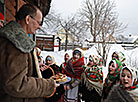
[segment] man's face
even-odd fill
[[[4,21],[2,20],[0,20],[0,28],[3,27]]]
[[[36,34],[35,33],[36,30],[41,28],[42,20],[42,13],[38,10],[37,9],[36,16],[34,17],[30,16],[30,24],[29,22],[28,26],[27,30],[28,28],[28,33],[32,34]]]

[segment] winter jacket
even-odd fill
[[[35,45],[35,43],[30,39],[21,26],[16,22],[13,21],[9,23],[4,27],[0,29],[0,102],[44,102],[45,95],[46,96],[47,96],[51,95],[54,90],[55,86],[54,85],[54,80],[52,79],[48,79],[38,78],[34,62],[35,62],[32,52]]]

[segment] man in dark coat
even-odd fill
[[[32,34],[36,33],[34,32],[41,27],[42,18],[42,14],[40,10],[35,6],[30,4],[26,4],[22,6],[17,14],[17,22],[13,21],[9,22],[7,25],[0,29],[0,102],[44,102],[44,98],[51,95],[54,91],[58,85],[57,83],[56,85],[56,81],[51,78],[47,79],[41,78],[40,72],[36,66],[38,66],[35,60],[36,58],[34,55],[33,50],[35,46],[35,43],[28,37],[28,33]]]

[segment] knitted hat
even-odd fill
[[[4,20],[3,21],[5,20],[4,16],[0,11],[0,20]]]

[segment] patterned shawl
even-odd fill
[[[88,90],[90,90],[91,91],[94,87],[95,89],[101,97],[102,93],[103,83],[103,76],[102,67],[95,65],[91,67],[89,67],[87,66],[82,76],[84,80],[84,83]]]
[[[81,75],[83,71],[83,67],[82,67],[84,64],[84,57],[79,58],[81,59],[75,60],[72,58],[68,61],[66,67],[65,66],[65,71],[67,75],[74,78],[81,79]]]
[[[63,62],[60,67],[62,71],[63,74],[65,74],[65,68],[67,63]]]
[[[119,60],[115,59],[111,60],[114,62],[116,69],[114,74],[109,74],[109,72],[105,80],[104,85],[105,91],[108,93],[110,89],[107,88],[114,86],[112,85],[115,84],[118,79],[120,76],[119,76],[122,69],[122,64]]]
[[[95,55],[90,55],[90,58],[91,56],[94,62],[96,64],[90,67],[89,64],[86,66],[84,67],[86,67],[84,72],[82,76],[83,80],[84,78],[84,83],[88,90],[90,90],[91,91],[94,87],[95,89],[99,94],[100,96],[102,92],[103,83],[102,85],[103,81],[103,76],[102,67],[99,65],[101,62],[99,57]]]

